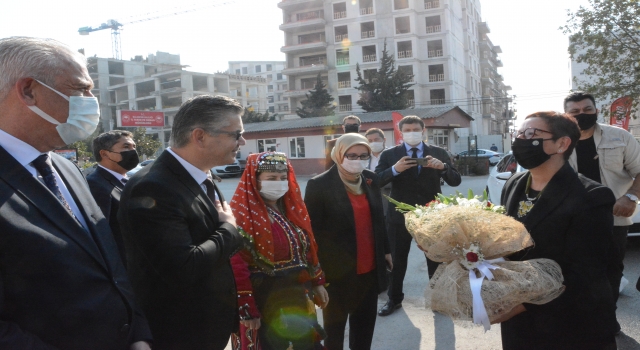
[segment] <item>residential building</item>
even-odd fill
[[[267,109],[270,114],[277,113],[280,117],[289,114],[289,99],[283,96],[284,92],[288,90],[287,77],[282,72],[285,67],[285,61],[230,61],[228,72],[231,74],[265,78],[267,85]],[[266,110],[258,110],[258,112],[263,112]]]
[[[363,111],[357,103],[360,94],[356,88],[356,64],[358,64],[365,80],[373,70],[378,69],[385,41],[390,54],[394,55],[397,68],[414,75],[414,85],[409,91],[409,99],[414,109],[437,105],[458,106],[474,119],[468,128],[456,130],[456,135],[463,137],[470,135],[484,135],[490,132],[483,119],[482,92],[478,25],[481,21],[480,0],[283,0],[278,3],[283,12],[283,24],[279,27],[285,34],[285,42],[281,50],[286,56],[286,66],[283,73],[288,76],[289,89],[284,95],[289,98],[289,108],[292,112],[299,106],[319,73],[327,84],[328,90],[335,99],[337,115],[342,116]]]
[[[180,64],[180,56],[161,52],[143,59],[141,55],[130,61],[93,57],[88,58],[88,69],[95,86],[92,92],[99,100],[103,130],[112,130],[117,125],[116,120],[117,110],[134,110],[163,111],[165,118],[165,127],[149,127],[146,132],[161,141],[164,149],[168,145],[173,119],[182,103],[195,96],[203,94],[211,94],[228,96],[237,100],[245,107],[251,106],[258,110],[267,110],[267,83],[265,78],[231,74],[192,72],[185,70],[186,66]]]

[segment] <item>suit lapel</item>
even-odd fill
[[[337,166],[333,166],[329,173],[330,174],[330,178],[329,188],[326,189],[329,196],[331,197],[329,202],[341,208],[339,211],[344,218],[344,222],[348,222],[351,227],[355,230],[355,219],[353,213],[353,208],[344,184],[340,178]],[[338,220],[335,222],[339,222],[343,220]],[[331,189],[339,189],[337,190],[329,190]]]
[[[537,202],[526,217],[524,223],[530,232],[534,230],[536,226],[540,223],[563,202],[565,198],[571,191],[566,189],[567,184],[563,183],[562,179],[566,178],[569,171],[573,172],[572,168],[566,163],[552,178],[543,190],[541,195]]]
[[[124,185],[112,174],[107,171],[101,167],[98,167],[96,170],[102,178],[114,187],[110,194],[112,198],[119,202]]]

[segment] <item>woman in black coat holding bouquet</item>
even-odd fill
[[[539,112],[527,116],[519,131],[512,147],[513,153],[518,163],[530,171],[516,174],[508,180],[503,190],[502,199],[508,214],[524,224],[535,242],[534,246],[510,256],[510,260],[520,261],[541,258],[547,258],[556,261],[562,269],[566,290],[560,297],[544,305],[520,304],[502,319],[501,329],[503,349],[616,349],[615,336],[615,308],[612,291],[606,275],[609,258],[612,249],[613,207],[616,199],[609,189],[575,172],[566,162],[581,135],[576,122],[572,117],[555,112]]]
[[[350,349],[370,349],[377,315],[377,295],[386,289],[386,266],[391,267],[391,256],[385,228],[381,194],[377,176],[366,168],[372,152],[366,138],[359,134],[349,133],[338,138],[332,152],[332,158],[335,163],[329,170],[308,181],[305,194],[305,201],[318,247],[318,256],[325,272],[328,285],[327,290],[331,302],[323,311],[324,327],[327,333],[324,345],[330,350],[338,350],[343,348],[345,327],[348,317],[350,326],[349,337]]]

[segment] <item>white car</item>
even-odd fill
[[[502,190],[507,180],[514,174],[517,172],[527,171],[516,162],[511,151],[500,160],[496,166],[491,168],[487,182],[486,190],[488,194],[489,201],[495,204],[502,205],[501,200],[501,196]],[[629,232],[628,236],[640,236],[640,210],[637,210],[632,218],[634,224],[629,228]]]
[[[239,160],[235,159],[233,163],[226,165],[213,167],[211,170],[212,173],[222,178],[225,177],[233,177],[240,176],[243,171],[240,164]]]
[[[456,158],[461,157],[471,157],[484,158],[489,160],[490,165],[495,165],[505,154],[493,151],[484,149],[476,149],[478,150],[462,151],[457,154]]]

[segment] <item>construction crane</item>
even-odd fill
[[[88,35],[92,32],[108,29],[111,29],[112,43],[112,50],[113,58],[120,60],[122,59],[122,51],[120,35],[120,29],[126,24],[130,24],[148,21],[171,16],[184,14],[211,7],[215,7],[227,5],[236,2],[236,0],[224,0],[211,3],[210,4],[197,6],[186,9],[182,9],[176,8],[163,11],[157,11],[141,15],[142,16],[128,17],[132,19],[121,23],[118,20],[110,19],[96,27],[85,26],[78,29],[78,33],[81,35]]]

